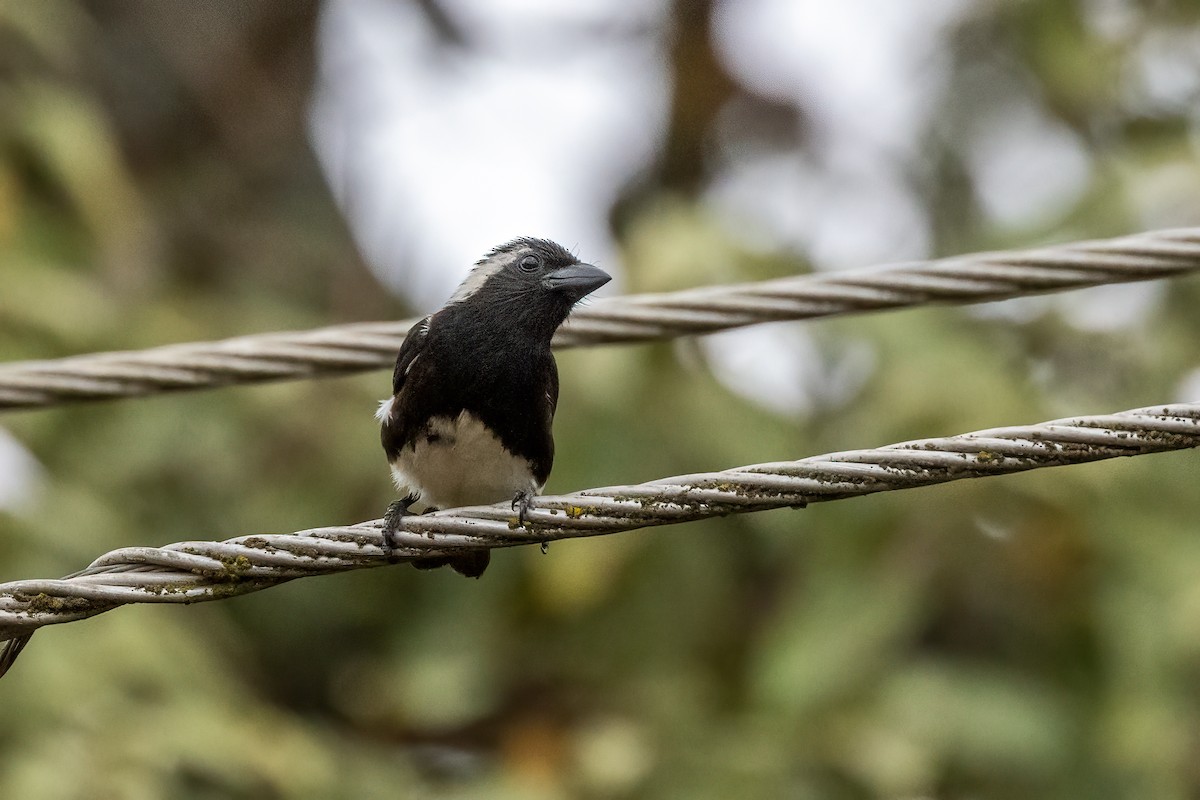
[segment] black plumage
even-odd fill
[[[558,371],[549,343],[577,301],[611,279],[600,269],[580,262],[563,247],[547,240],[523,238],[499,246],[479,262],[444,307],[411,328],[398,354],[393,377],[393,396],[380,407],[381,441],[403,499],[393,504],[388,513],[389,536],[410,504],[420,499],[433,508],[488,504],[510,500],[524,512],[530,497],[540,492],[550,474],[554,457],[552,423],[558,399]],[[449,564],[464,575],[479,576],[489,563],[487,549],[448,559],[424,559],[415,563],[426,568]]]

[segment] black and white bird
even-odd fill
[[[523,520],[531,498],[541,492],[551,471],[554,455],[552,424],[559,392],[558,369],[550,348],[552,336],[578,301],[610,280],[610,276],[598,267],[582,263],[563,247],[546,239],[520,238],[496,248],[477,263],[443,308],[414,325],[399,350],[393,376],[393,396],[380,404],[381,441],[402,499],[388,507],[385,536],[390,543],[400,519],[418,499],[433,509],[511,501]],[[468,577],[479,577],[488,564],[490,551],[482,548],[449,558],[426,558],[414,562],[420,569],[448,565]]]

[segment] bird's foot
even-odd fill
[[[519,526],[525,526],[527,513],[533,506],[532,502],[533,494],[527,491],[518,491],[514,497],[510,505],[511,509],[517,512]]]
[[[410,494],[391,503],[388,507],[383,518],[383,541],[382,546],[385,556],[391,561],[396,547],[396,535],[401,527],[401,520],[408,514],[411,504],[417,500],[415,495]]]

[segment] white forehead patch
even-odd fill
[[[516,257],[517,253],[507,252],[502,252],[493,255],[474,267],[447,302],[448,305],[460,302],[470,297],[482,287],[490,277],[507,267]]]

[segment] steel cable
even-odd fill
[[[557,347],[636,342],[708,333],[765,322],[795,320],[938,303],[974,303],[1053,291],[1176,276],[1200,270],[1200,228],[1188,228],[1009,252],[986,253],[866,269],[806,275],[757,282],[603,299],[578,309],[554,339]],[[390,366],[413,320],[342,325],[301,332],[257,334],[218,341],[163,346],[140,351],[102,353],[51,360],[0,364],[0,410],[47,407],[74,401],[113,399],[232,385],[351,373]]]
[[[590,489],[563,495],[538,497],[523,526],[506,504],[443,511],[405,518],[391,558],[382,549],[382,520],[312,529],[292,534],[258,534],[221,541],[190,541],[159,547],[125,547],[106,554],[81,571],[60,580],[21,580],[0,584],[0,641],[11,640],[0,658],[1,676],[36,628],[81,619],[130,603],[193,603],[245,594],[297,578],[453,554],[463,548],[502,547],[605,534],[747,512],[790,507],[880,492],[1118,457],[1200,447],[1200,401],[979,431],[955,436],[911,441],[882,447],[661,479],[636,485]]]

